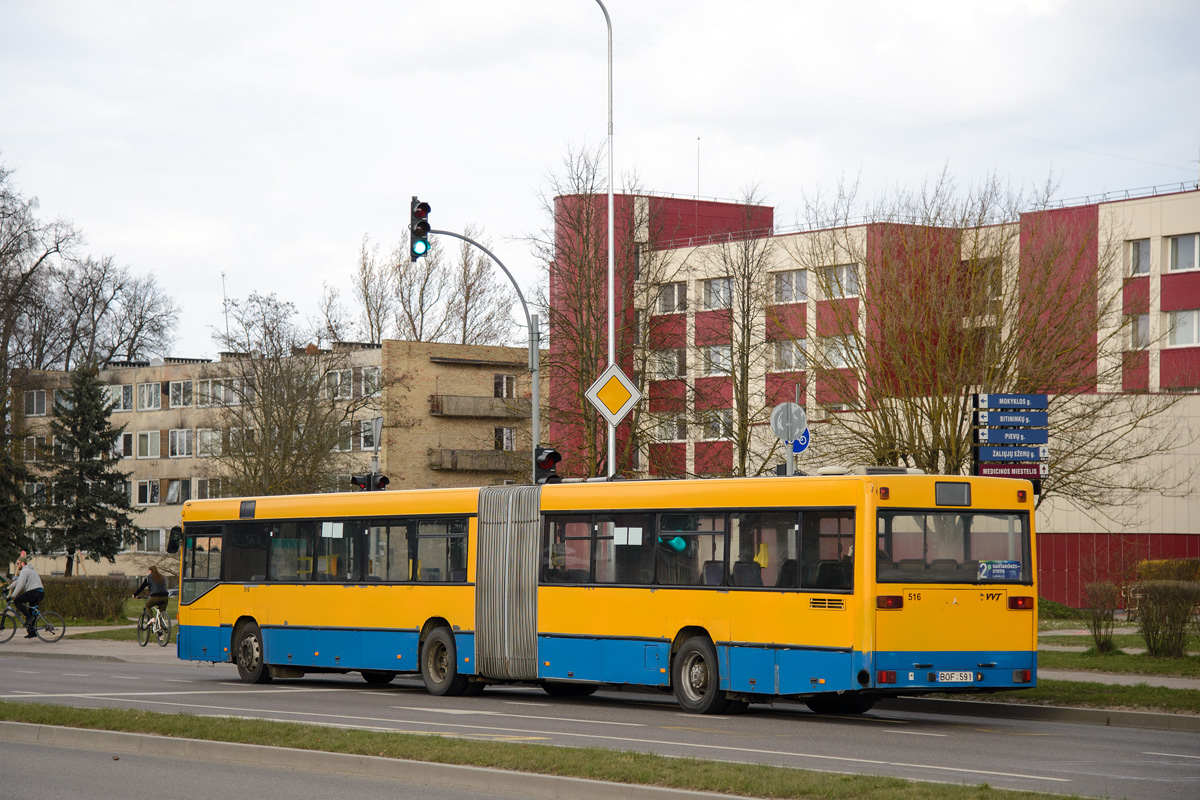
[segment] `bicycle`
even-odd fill
[[[61,614],[51,611],[42,610],[38,604],[30,604],[30,612],[34,621],[34,630],[38,638],[49,643],[57,642],[62,638],[65,632],[65,620]],[[18,629],[25,627],[25,623],[17,609],[10,602],[8,606],[0,617],[0,643],[6,642],[12,638]]]
[[[139,645],[145,647],[153,634],[159,646],[164,647],[169,643],[171,635],[171,620],[162,610],[161,606],[154,606],[153,613],[148,609],[144,609],[138,623],[138,639]]]

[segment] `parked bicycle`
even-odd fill
[[[155,606],[152,611],[148,609],[143,610],[138,626],[138,642],[144,648],[149,642],[152,635],[160,646],[164,647],[169,643],[171,635],[171,620],[163,611],[161,607]]]
[[[41,609],[39,605],[30,605],[30,612],[34,621],[34,630],[38,638],[51,643],[59,641],[65,633],[65,620],[62,615],[56,612]],[[11,602],[0,617],[0,643],[6,642],[12,638],[18,629],[25,627],[25,619]]]

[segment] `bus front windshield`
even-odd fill
[[[881,509],[877,518],[877,580],[882,583],[1027,583],[1032,581],[1029,517],[1027,513],[909,510]]]

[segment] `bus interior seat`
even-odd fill
[[[948,571],[957,571],[959,568],[958,562],[954,559],[933,559],[930,564],[931,570]]]
[[[440,568],[423,568],[421,571],[421,581],[438,582],[442,581]]]
[[[798,588],[798,562],[794,559],[786,559],[781,563],[775,586],[778,588]]]
[[[253,575],[249,577],[251,582],[261,582],[266,580],[266,575]]]
[[[590,577],[589,570],[585,569],[566,569],[565,582],[578,584],[588,582]]]
[[[455,582],[466,582],[466,569],[458,569],[456,570],[452,570],[450,574],[450,581]]]
[[[732,568],[731,581],[732,585],[750,587],[759,587],[763,586],[762,575],[762,568],[758,563],[751,561],[740,561],[734,563]]]
[[[923,559],[900,559],[897,563],[897,568],[903,571],[925,571],[925,563]]]
[[[816,573],[815,588],[833,589],[846,587],[844,566],[838,561],[830,560],[820,562]]]
[[[977,575],[979,570],[979,560],[965,560],[963,563],[962,568],[964,572],[969,572],[973,575]]]
[[[718,586],[722,584],[723,572],[723,565],[721,561],[706,561],[703,566],[703,584],[710,586]]]
[[[377,575],[369,575],[364,579],[368,582],[382,582],[382,577]]]

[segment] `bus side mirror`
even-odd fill
[[[182,528],[178,526],[174,526],[170,531],[166,549],[168,554],[175,554],[179,552],[182,536]]]

